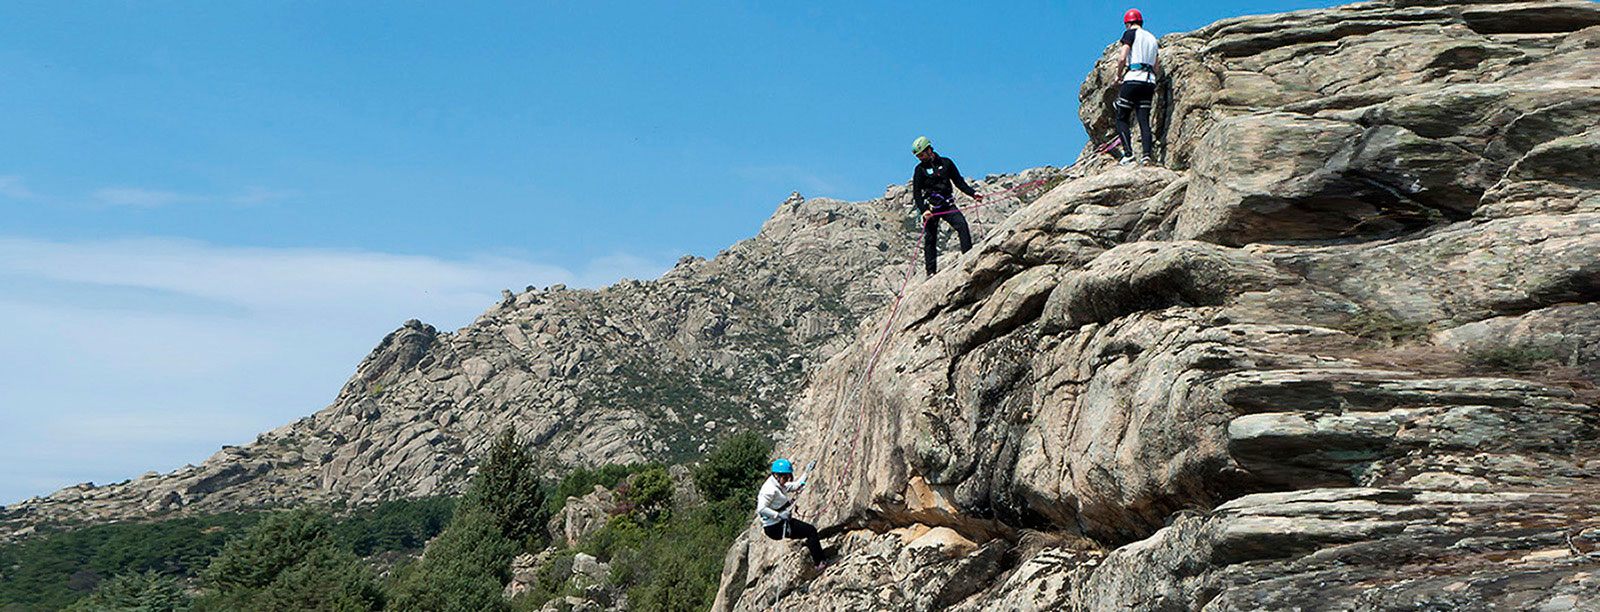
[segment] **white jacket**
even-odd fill
[[[768,479],[762,485],[758,495],[757,514],[762,521],[764,527],[778,524],[789,517],[792,500],[789,494],[798,491],[804,484],[792,481],[785,485],[780,485],[774,476],[769,475]]]

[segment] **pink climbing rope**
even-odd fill
[[[1096,152],[1102,154],[1109,154],[1110,152],[1121,144],[1121,137],[1117,136],[1110,141],[1096,148]]]
[[[849,397],[857,403],[856,432],[852,438],[844,469],[839,472],[841,483],[829,497],[827,503],[813,513],[795,513],[801,518],[814,518],[830,510],[844,489],[843,476],[852,471],[859,444],[865,433],[862,426],[866,415],[865,403],[859,401],[861,391],[872,376],[879,356],[886,343],[899,312],[908,286],[914,272],[916,263],[916,247],[913,247],[913,253],[900,287],[897,291],[890,314],[869,357],[867,365],[857,378],[855,386]],[[934,217],[958,212],[962,212],[997,204],[1013,197],[1020,199],[1019,192],[1045,184],[1046,180],[1041,179],[1011,187],[1001,191],[983,195],[977,204],[934,213]],[[934,219],[930,218],[927,222],[923,223],[917,243],[921,243]]]

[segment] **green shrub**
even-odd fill
[[[281,572],[299,562],[314,550],[335,545],[326,517],[307,511],[286,511],[272,514],[242,536],[229,541],[203,573],[204,580],[211,586],[225,592],[265,587],[273,581]]]
[[[665,466],[655,465],[634,475],[623,495],[624,500],[631,506],[630,511],[635,513],[646,522],[653,522],[664,516],[670,509],[673,487],[670,477]]]
[[[518,545],[502,533],[495,518],[479,507],[462,505],[446,530],[427,547],[422,561],[410,567],[406,576],[401,579],[390,609],[402,612],[485,612],[508,609],[500,593],[509,577],[509,565],[518,550]]]
[[[608,529],[622,528],[629,532],[620,539],[627,547],[612,550],[613,577],[628,587],[630,610],[675,612],[708,609],[714,598],[727,548],[733,540],[749,523],[746,500],[730,499],[675,511],[668,521],[653,527],[631,525],[624,521],[615,521]]]
[[[656,464],[636,463],[638,464],[609,464],[595,469],[581,468],[574,469],[564,476],[558,483],[547,488],[545,494],[545,516],[551,516],[560,511],[569,497],[588,495],[597,485],[612,490],[625,478]]]
[[[369,569],[352,553],[332,546],[325,546],[312,551],[298,563],[287,568],[251,598],[252,606],[247,609],[269,612],[296,612],[307,611],[352,612],[383,609],[385,597]]]
[[[141,523],[122,523],[92,526],[68,532],[44,534],[22,542],[0,546],[0,568],[5,568],[0,585],[0,610],[9,605],[19,610],[59,610],[88,595],[101,577],[154,572],[175,577],[198,577],[228,540],[243,533],[271,513],[263,512],[243,514],[233,513]],[[332,525],[334,540],[361,557],[397,550],[417,550],[444,528],[456,504],[455,498],[437,497],[428,499],[391,501],[356,512]]]
[[[574,563],[574,554],[569,552],[555,557],[537,569],[534,580],[528,587],[512,604],[513,610],[533,612],[542,609],[546,603],[559,597],[579,594],[578,590],[568,584]]]
[[[307,511],[291,511],[272,514],[242,536],[229,541],[203,573],[206,584],[213,589],[199,604],[205,610],[246,610],[272,612],[352,612],[383,609],[383,597],[370,570],[353,554],[339,547],[333,536],[329,520],[323,515]]]
[[[1468,351],[1467,358],[1470,363],[1478,367],[1500,372],[1523,373],[1535,370],[1542,366],[1560,362],[1560,357],[1557,351],[1551,347],[1525,344],[1486,347]]]
[[[751,504],[768,469],[768,462],[772,449],[772,444],[753,432],[743,432],[722,440],[700,467],[693,472],[697,488],[712,502],[727,499],[749,499]]]
[[[672,507],[671,483],[663,466],[640,471],[622,497],[634,506],[628,511],[613,517],[605,527],[585,538],[577,548],[611,564],[610,583],[627,591],[630,610],[673,612],[707,609],[714,598],[728,545],[750,524],[754,496],[767,467],[771,444],[749,432],[724,439],[695,472],[696,483],[706,494],[708,501],[695,507]],[[650,512],[652,502],[671,511]]]
[[[440,496],[431,498],[412,500],[397,500],[381,504],[338,521],[333,527],[333,535],[343,546],[358,556],[365,557],[384,552],[418,550],[422,549],[429,539],[439,534],[449,522],[457,502],[456,498]]]
[[[229,514],[146,523],[123,523],[92,526],[68,532],[45,534],[20,542],[0,547],[0,567],[5,576],[0,582],[0,610],[9,604],[20,610],[58,610],[87,595],[100,577],[142,573],[150,571],[177,576],[195,576],[222,547],[227,540],[261,519],[259,514]]]
[[[1347,331],[1356,336],[1384,346],[1392,346],[1426,337],[1429,332],[1429,326],[1427,322],[1406,321],[1384,312],[1365,310],[1351,317],[1345,326]]]
[[[190,610],[190,600],[176,578],[153,571],[117,575],[101,583],[94,593],[68,607],[67,612],[184,612]]]

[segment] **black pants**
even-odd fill
[[[954,205],[944,207],[934,208],[930,212],[945,214],[938,214],[929,220],[923,229],[923,241],[926,272],[930,277],[936,273],[937,264],[938,221],[942,219],[958,232],[962,252],[967,252],[971,247],[972,240],[967,222],[961,212]]]
[[[1144,157],[1154,159],[1153,138],[1150,126],[1150,114],[1156,87],[1153,83],[1141,82],[1124,82],[1120,89],[1115,104],[1116,113],[1115,118],[1116,129],[1126,156],[1133,156],[1133,151],[1129,120],[1129,114],[1136,114],[1141,134],[1141,143]]]
[[[772,525],[765,526],[763,530],[767,537],[774,540],[789,539],[804,539],[814,563],[819,564],[823,562],[824,555],[820,542],[818,532],[812,525],[803,521],[791,518]]]

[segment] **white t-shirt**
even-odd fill
[[[1129,67],[1140,64],[1156,66],[1158,52],[1157,38],[1153,35],[1139,26],[1135,26],[1126,30],[1121,40],[1122,44],[1128,45],[1130,49],[1128,63]],[[1124,77],[1123,82],[1137,82],[1156,83],[1156,78],[1153,72],[1146,70],[1135,70],[1129,69]]]

